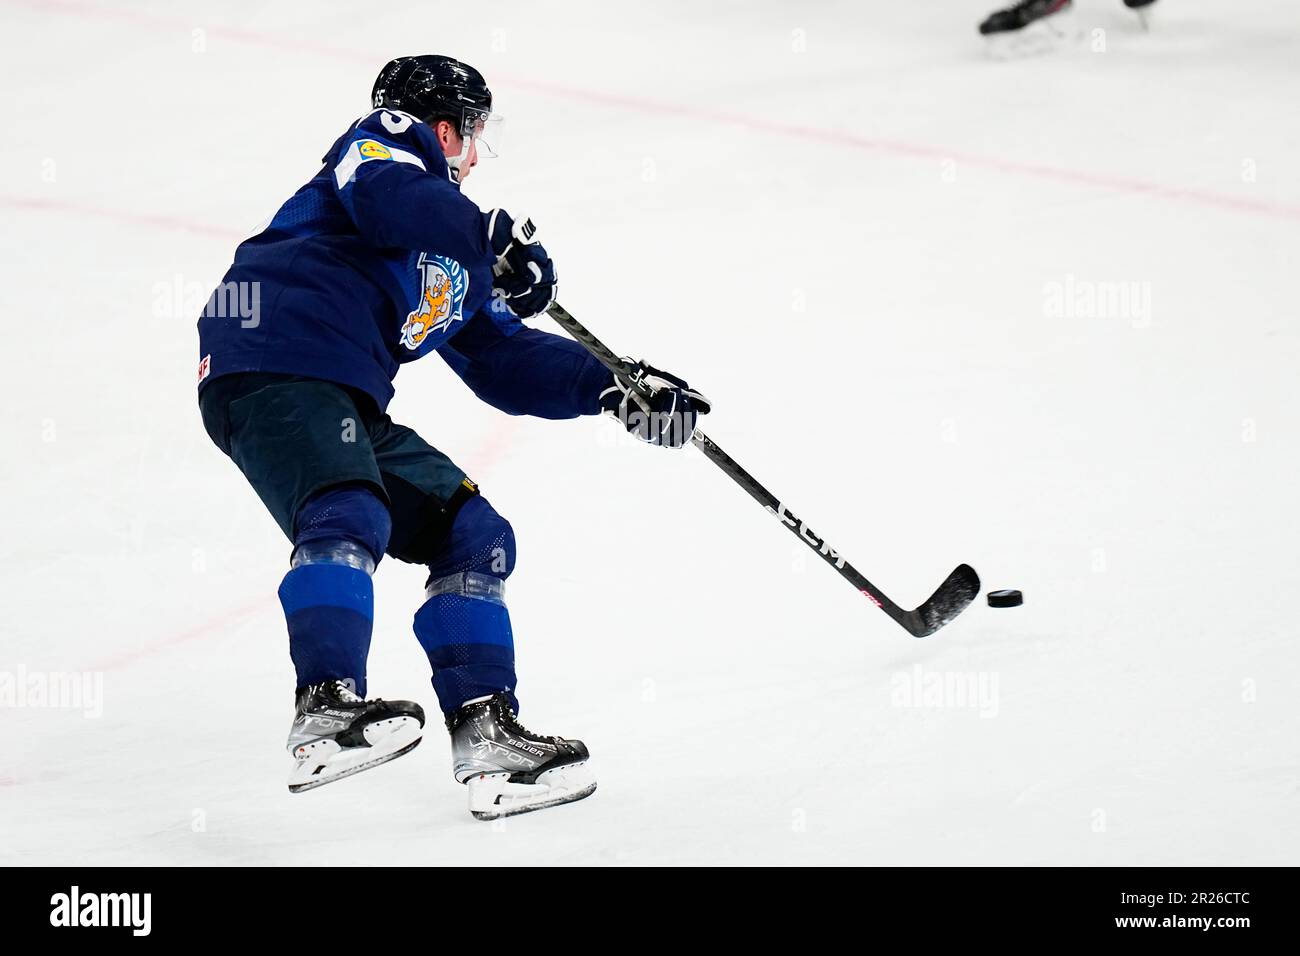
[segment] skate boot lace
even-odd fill
[[[557,736],[537,734],[527,729],[519,720],[514,710],[507,704],[503,701],[503,709],[507,716],[512,729],[517,731],[525,736],[554,743],[561,739]]]
[[[352,691],[344,681],[339,678],[330,682],[336,692],[341,700],[347,703],[359,703],[364,702],[362,698]]]

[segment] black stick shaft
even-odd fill
[[[784,526],[835,569],[859,591],[896,621],[905,626],[908,614],[885,595],[789,510],[769,491],[711,439],[697,429],[691,443],[770,513],[781,519]],[[547,313],[619,379],[643,394],[649,394],[652,390],[635,375],[635,366],[618,356],[558,303],[553,303]]]
[[[697,430],[692,442],[698,449],[771,514],[779,518],[787,529],[831,566],[860,592],[901,624],[906,613],[834,550],[827,542],[793,514],[769,491],[705,434]]]

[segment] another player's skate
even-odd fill
[[[287,782],[290,792],[305,791],[385,763],[411,750],[420,742],[425,714],[419,704],[407,701],[362,700],[340,679],[300,688],[296,700],[296,716],[286,745],[296,762]]]
[[[1134,11],[1137,15],[1139,22],[1144,30],[1149,30],[1152,12],[1151,8],[1156,0],[1124,0],[1125,6]]]
[[[1072,22],[1072,0],[1024,0],[1009,7],[992,13],[980,24],[979,31],[988,41],[990,54],[999,58],[1007,58],[1043,52],[1059,47],[1079,36],[1079,32]]]
[[[520,725],[504,693],[468,702],[446,720],[452,738],[453,770],[456,780],[469,786],[469,809],[477,819],[490,819],[536,810],[581,799],[595,791],[596,783],[588,763],[588,750],[581,741],[534,734]]]

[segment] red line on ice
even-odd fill
[[[84,669],[93,672],[109,671],[126,667],[145,657],[170,649],[177,645],[212,635],[219,631],[226,631],[256,616],[256,614],[278,607],[268,595],[231,608],[215,609],[209,612],[209,620],[179,632],[171,634],[99,659],[88,664]]]
[[[252,230],[241,231],[222,226],[208,225],[180,217],[137,212],[123,209],[106,209],[72,201],[10,196],[0,196],[0,205],[8,208],[36,212],[56,212],[145,226],[188,232],[211,238],[240,240],[252,234]]]
[[[1011,175],[1060,182],[1288,220],[1300,220],[1300,206],[1264,199],[1256,199],[1110,174],[950,150],[942,147],[860,135],[845,131],[780,122],[757,117],[710,110],[688,105],[558,84],[499,73],[506,83],[543,94],[637,112],[682,116],[767,133],[777,133],[856,150],[930,159],[947,160]],[[72,0],[25,0],[25,5],[41,10],[144,24],[174,32],[201,29],[211,35],[250,44],[373,64],[377,70],[388,54],[375,54],[350,48],[259,33],[231,26],[206,26],[157,16],[121,6],[100,6]]]

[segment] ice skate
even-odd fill
[[[504,693],[468,702],[446,720],[452,738],[453,772],[457,781],[468,785],[470,811],[477,819],[491,819],[527,812],[579,800],[595,791],[597,784],[588,764],[589,752],[581,741],[534,734],[519,724]]]
[[[302,688],[297,693],[297,713],[286,745],[295,762],[288,779],[288,789],[295,793],[312,789],[385,763],[410,751],[420,743],[425,712],[418,704],[408,701],[362,700],[344,682],[336,679]]]
[[[1145,31],[1150,30],[1153,7],[1155,0],[1124,0],[1124,5],[1136,14],[1142,29]]]
[[[1023,0],[1013,6],[991,13],[979,26],[979,31],[986,39],[989,54],[998,59],[1008,59],[1048,52],[1061,47],[1082,35],[1074,22],[1072,0]]]

